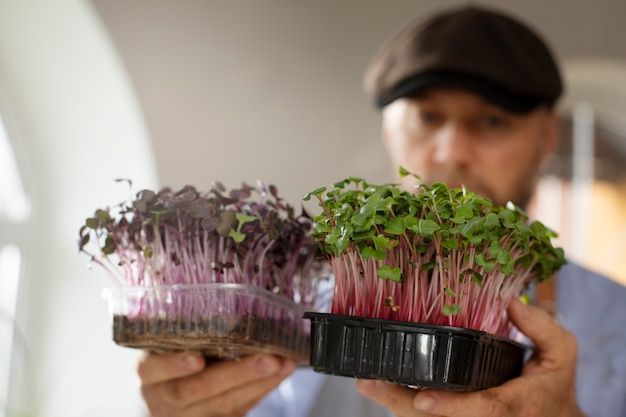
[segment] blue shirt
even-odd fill
[[[607,278],[576,265],[568,264],[562,268],[558,275],[557,291],[556,295],[558,308],[563,326],[571,331],[577,338],[579,350],[576,384],[578,402],[582,410],[590,417],[626,417],[626,287]]]
[[[556,292],[559,317],[561,324],[576,336],[579,344],[579,359],[576,381],[577,397],[580,408],[590,417],[626,417],[626,287],[574,264],[567,264],[559,271]],[[355,390],[355,379],[318,374],[307,368],[297,369],[293,376],[286,380],[249,413],[247,417],[328,417],[343,416],[366,417],[390,417],[391,413],[370,400],[363,397]]]

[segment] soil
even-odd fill
[[[131,317],[116,314],[113,318],[113,339],[118,345],[149,350],[157,352],[188,351],[199,351],[206,357],[232,358],[254,353],[265,352],[295,359],[300,364],[309,364],[310,338],[308,334],[285,323],[253,315],[238,316],[226,315],[214,315],[201,320],[191,321],[182,317],[157,318]]]

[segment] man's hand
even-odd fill
[[[556,416],[585,417],[576,404],[574,384],[577,359],[577,342],[571,333],[557,324],[555,320],[545,311],[535,307],[523,305],[519,300],[513,300],[508,309],[511,319],[518,329],[533,341],[535,348],[534,354],[525,366],[520,377],[513,379],[498,387],[472,392],[457,392],[429,389],[420,392],[382,381],[370,380],[361,380],[357,382],[357,388],[362,394],[388,408],[399,417],[455,416],[472,417],[552,417]]]
[[[256,404],[295,370],[295,362],[270,355],[255,355],[236,360],[217,361],[208,364],[201,355],[189,353],[167,355],[147,354],[140,362],[138,368],[142,395],[150,412],[153,417],[186,417],[243,416]]]

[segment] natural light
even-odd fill
[[[0,118],[0,417],[8,413],[11,383],[11,366],[12,362],[15,330],[15,320],[20,274],[22,258],[22,253],[18,244],[21,240],[23,227],[14,225],[24,223],[30,215],[30,203],[22,185],[15,156],[9,141],[6,130]]]
[[[18,170],[14,154],[10,145],[5,127],[0,118],[0,221],[19,222],[26,220],[30,213],[30,203],[24,191]]]
[[[19,248],[15,245],[0,246],[0,364],[7,364],[6,370],[0,367],[0,404],[5,403],[8,397],[9,391],[10,368],[12,352],[14,331],[14,321],[20,271],[20,264],[21,260]]]

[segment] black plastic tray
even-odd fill
[[[458,391],[471,391],[500,385],[510,379],[520,375],[526,354],[530,348],[514,341],[481,331],[455,327],[414,323],[322,313],[306,312],[303,317],[311,320],[311,365],[315,372],[351,377],[371,379],[384,379],[398,384]]]

